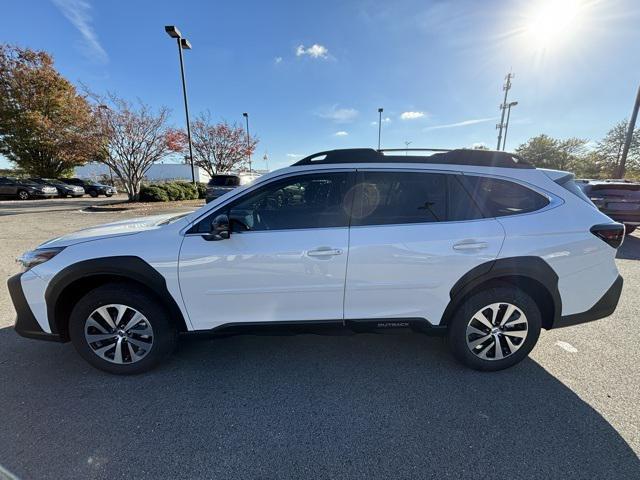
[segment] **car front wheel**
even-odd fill
[[[71,340],[79,354],[94,367],[114,374],[135,374],[147,371],[154,367],[174,350],[177,339],[177,331],[156,299],[141,288],[131,284],[109,284],[94,289],[82,298],[75,306],[70,317],[69,331]]]
[[[541,327],[541,314],[536,302],[525,292],[517,288],[506,286],[500,286],[483,290],[468,297],[457,310],[451,321],[448,338],[450,347],[455,357],[464,364],[474,369],[488,371],[501,370],[512,366],[524,359],[531,351],[537,342]]]
[[[28,200],[29,198],[30,197],[28,192],[24,190],[20,190],[19,192],[18,190],[18,195],[17,195],[20,200]]]

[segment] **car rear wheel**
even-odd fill
[[[91,197],[94,198],[98,197],[98,192],[94,190],[91,190],[88,192]]]
[[[19,190],[17,194],[19,200],[28,200],[29,198],[30,197],[28,192],[24,190]]]
[[[76,304],[70,317],[69,333],[73,344],[80,355],[93,366],[106,372],[118,374],[135,374],[144,372],[154,367],[174,350],[177,339],[177,332],[175,327],[170,321],[161,305],[148,293],[135,285],[125,284],[109,284],[97,288],[86,295]]]
[[[517,288],[506,286],[486,289],[472,295],[463,302],[454,315],[449,328],[449,345],[455,357],[464,364],[474,369],[488,371],[501,370],[512,366],[524,359],[534,347],[539,337],[541,326],[541,314],[536,302],[525,292]]]

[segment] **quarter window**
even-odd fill
[[[531,212],[538,210],[548,205],[549,201],[546,197],[528,188],[514,182],[498,179],[486,177],[463,175],[461,178],[470,195],[488,217],[498,217]]]

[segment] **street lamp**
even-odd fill
[[[506,141],[508,129],[509,124],[511,107],[518,105],[518,101],[514,101],[507,104],[507,118],[505,126],[502,148],[503,152],[505,149]]]
[[[247,150],[249,165],[249,173],[252,173],[251,153],[250,148],[250,144],[249,123],[249,116],[247,112],[245,112],[242,114],[244,118],[245,116],[246,122],[246,130],[247,146]]]
[[[378,128],[379,126],[378,137],[378,150],[380,150],[381,146],[381,129],[382,117],[381,117],[383,110],[383,108],[378,108],[379,117]]]
[[[191,166],[192,180],[194,186],[196,182],[192,150],[192,146],[190,126],[188,106],[186,85],[182,50],[188,50],[192,48],[191,44],[187,39],[182,37],[181,33],[178,28],[172,25],[165,26],[165,30],[169,37],[176,39],[179,53],[179,57],[181,74],[182,86],[186,118],[188,142],[189,148],[189,157]]]

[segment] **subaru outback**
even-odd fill
[[[48,241],[20,258],[24,271],[9,280],[9,291],[18,314],[15,329],[25,337],[71,342],[85,360],[104,371],[123,374],[143,372],[156,365],[172,351],[181,332],[210,331],[228,334],[286,328],[304,332],[385,332],[412,331],[445,336],[456,359],[478,370],[501,370],[520,362],[533,350],[542,329],[558,328],[607,317],[615,310],[623,285],[614,260],[625,229],[598,210],[575,184],[571,173],[535,168],[512,153],[461,149],[410,156],[368,148],[321,152],[231,191],[193,212],[182,216],[158,216],[128,220],[83,230]]]

